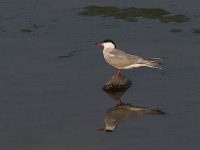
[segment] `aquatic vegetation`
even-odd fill
[[[20,31],[26,33],[30,33],[34,31],[31,29],[27,29],[23,28],[25,29],[20,29]]]
[[[34,24],[31,26],[35,29],[37,29],[47,27],[44,25],[39,25],[41,24],[37,25],[39,24]]]
[[[73,50],[75,51],[71,51],[64,55],[60,56],[57,57],[59,58],[68,58],[74,56],[74,52],[75,53],[82,51],[83,50]]]
[[[171,29],[170,32],[177,33],[184,31],[182,29],[174,28],[176,29]]]
[[[179,23],[186,22],[190,20],[191,19],[183,15],[173,15],[171,16],[162,16],[159,20],[164,23],[174,22]]]
[[[49,26],[42,24],[38,24],[34,23],[25,28],[20,29],[19,31],[23,33],[27,33],[28,34],[29,33],[33,35],[34,34],[46,34],[50,32],[50,30],[54,29],[49,25]]]
[[[84,8],[87,10],[81,12],[80,15],[91,16],[95,16],[99,15],[110,16],[114,15],[120,11],[120,9],[116,7],[110,6],[104,7],[93,5],[92,6],[88,6]]]
[[[192,33],[196,34],[200,34],[200,28],[193,28],[191,29]]]
[[[177,23],[186,22],[190,20],[190,18],[186,16],[178,14],[179,15],[170,15],[170,11],[169,13],[167,10],[159,8],[140,8],[132,7],[122,8],[111,6],[100,6],[93,5],[85,7],[83,11],[79,13],[79,15],[88,16],[98,16],[109,17],[113,17],[117,19],[123,19],[123,20],[135,22],[138,21],[138,17],[142,17],[148,19],[154,19],[159,20],[159,21],[164,23],[175,22]]]

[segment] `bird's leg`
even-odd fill
[[[121,100],[120,98],[117,104],[117,106],[119,106],[123,104],[123,102]]]
[[[118,69],[116,73],[114,75],[115,77],[119,75],[120,73],[120,69]]]

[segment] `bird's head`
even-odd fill
[[[110,132],[114,131],[117,127],[117,122],[115,121],[110,121],[112,122],[107,122],[105,127],[103,128],[98,129],[98,131]]]
[[[103,46],[105,48],[112,48],[110,49],[116,48],[116,44],[111,40],[109,39],[107,39],[101,42],[98,42],[94,45]]]
[[[108,132],[112,132],[114,130],[109,130],[105,128],[101,128],[97,130],[99,131]]]

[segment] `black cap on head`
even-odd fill
[[[114,41],[110,39],[106,39],[102,42],[107,43],[105,42],[110,42],[114,44],[116,49],[116,45]]]

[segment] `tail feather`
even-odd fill
[[[161,109],[150,108],[149,110],[149,114],[156,115],[166,115],[169,114],[160,110]]]
[[[160,66],[161,62],[163,59],[159,58],[146,58],[148,59],[143,59],[142,63],[146,64],[148,67],[162,69]]]

